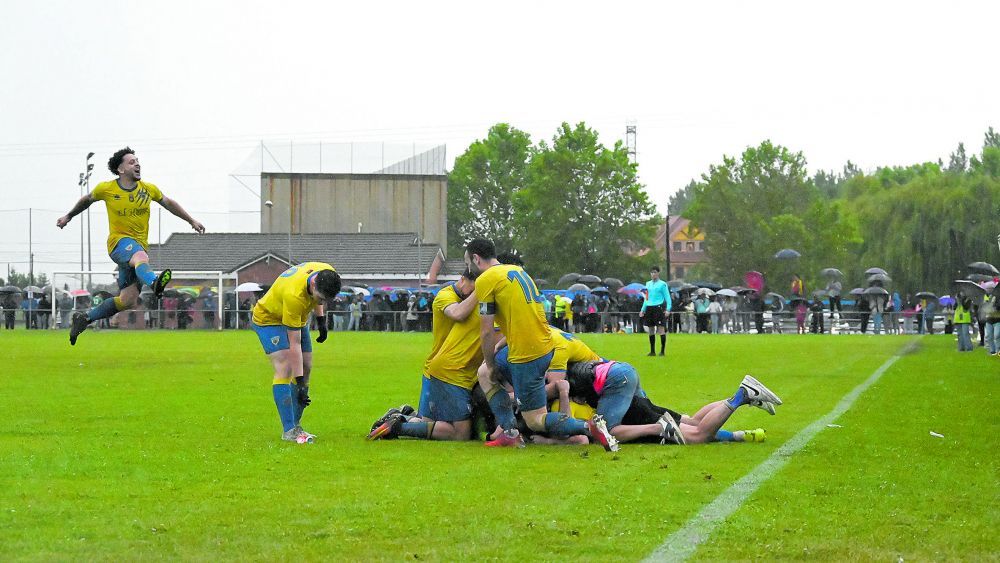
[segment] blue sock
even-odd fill
[[[586,423],[582,420],[569,417],[561,413],[550,412],[545,415],[545,432],[553,436],[557,436],[562,437],[576,435],[583,435],[587,433],[587,428]]]
[[[424,439],[430,439],[432,434],[435,423],[433,422],[404,422],[400,427],[398,435]]]
[[[513,410],[513,406],[507,391],[501,387],[495,387],[492,392],[493,394],[488,397],[489,405],[496,419],[498,425],[506,431],[516,427],[516,422]]]
[[[100,304],[89,311],[87,316],[88,322],[93,322],[102,319],[109,318],[115,315],[118,311],[114,298],[104,299]]]
[[[716,432],[715,439],[716,441],[725,442],[731,442],[735,441],[734,437],[732,432],[725,430],[721,429]]]
[[[142,262],[135,267],[136,274],[143,284],[148,286],[152,286],[156,280],[157,274],[150,268],[148,263]]]
[[[295,427],[295,411],[293,405],[295,402],[293,395],[292,385],[288,383],[274,383],[272,387],[273,396],[284,431],[288,431]]]
[[[304,408],[304,407],[298,400],[298,391],[301,386],[298,382],[298,377],[292,380],[291,386],[293,401],[294,421],[294,425],[299,426],[301,420]],[[308,389],[307,385],[305,389]]]
[[[746,393],[744,388],[740,386],[737,391],[733,396],[733,397],[726,401],[727,406],[732,410],[736,410],[740,406],[747,403]]]

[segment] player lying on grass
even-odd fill
[[[155,201],[171,213],[189,223],[196,232],[205,233],[205,227],[193,218],[175,201],[167,197],[153,184],[142,181],[139,162],[132,149],[126,147],[113,154],[108,163],[109,170],[119,178],[99,183],[92,192],[81,197],[68,213],[57,220],[57,225],[61,230],[77,215],[97,201],[105,201],[109,224],[108,250],[110,257],[118,266],[117,280],[120,295],[103,301],[87,313],[77,312],[73,314],[69,336],[71,345],[75,345],[77,338],[92,322],[113,316],[118,312],[136,307],[142,284],[151,286],[156,297],[160,297],[171,278],[171,270],[165,269],[158,275],[150,269],[147,243],[151,200]]]
[[[341,287],[341,278],[331,265],[320,262],[307,262],[290,268],[281,274],[263,297],[254,305],[251,324],[273,368],[272,394],[283,430],[281,440],[303,443],[312,442],[315,437],[302,429],[301,420],[304,408],[310,404],[309,386],[312,364],[312,345],[309,328],[309,312],[315,312],[319,335],[316,342],[325,342],[328,333],[323,303],[337,295]]]
[[[516,428],[513,402],[494,374],[496,334],[494,328],[494,320],[508,341],[511,385],[525,421],[532,430],[557,436],[588,435],[609,451],[617,451],[617,443],[599,416],[586,421],[547,411],[545,376],[553,357],[554,346],[541,303],[542,299],[533,280],[520,266],[499,264],[494,243],[484,239],[474,239],[467,245],[464,258],[467,266],[476,276],[475,288],[480,314],[480,340],[486,366],[486,377],[480,379],[491,409],[504,432],[486,445],[523,447],[524,443]]]
[[[740,436],[721,430],[722,426],[739,407],[746,405],[756,406],[774,415],[774,405],[782,404],[781,398],[750,375],[746,375],[732,397],[727,400],[715,401],[704,406],[692,417],[663,408],[658,420],[650,421],[648,414],[642,415],[642,410],[655,412],[660,409],[651,403],[642,387],[636,369],[626,362],[601,361],[570,364],[567,374],[571,395],[594,408],[604,417],[611,432],[620,441],[627,442],[642,438],[657,437],[664,443],[691,444],[718,440],[737,441],[746,440],[746,431]],[[624,419],[633,408],[637,411],[629,422]],[[757,441],[758,436],[755,430],[751,435],[751,441]]]
[[[475,293],[474,276],[468,269],[457,282],[441,289],[433,301],[432,334],[432,349],[424,365],[418,413],[417,417],[407,418],[402,409],[392,409],[376,422],[368,436],[369,440],[394,438],[400,436],[438,440],[469,440],[472,432],[472,390],[476,382],[477,369],[483,360],[479,337],[480,321]]]

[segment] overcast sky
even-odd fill
[[[811,169],[839,169],[849,159],[863,168],[944,159],[961,142],[977,153],[987,126],[1000,127],[1000,75],[995,66],[998,2],[695,2],[682,5],[660,2],[223,2],[193,2],[5,2],[0,21],[0,264],[27,270],[28,216],[22,209],[34,208],[32,233],[37,272],[79,266],[79,217],[63,232],[53,225],[79,195],[77,180],[87,152],[96,151],[95,181],[112,178],[104,165],[112,152],[127,143],[137,150],[145,178],[179,201],[211,230],[222,231],[258,224],[251,193],[234,194],[229,176],[263,140],[271,142],[343,141],[445,143],[450,161],[496,122],[506,121],[540,139],[550,139],[558,123],[585,121],[599,131],[606,146],[623,139],[627,121],[636,121],[640,178],[662,212],[669,195],[727,155],[767,138],[805,154]],[[94,268],[110,268],[105,248],[106,216],[100,203],[92,213]],[[164,217],[163,236],[188,226]],[[154,211],[150,240],[155,243],[158,230]]]

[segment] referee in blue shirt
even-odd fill
[[[659,277],[660,271],[659,266],[653,266],[650,273],[652,279],[646,283],[646,294],[640,312],[640,317],[644,318],[649,336],[650,351],[648,356],[655,356],[655,331],[660,334],[660,356],[665,356],[666,328],[666,315],[670,310],[672,306],[668,285]]]

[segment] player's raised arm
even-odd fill
[[[473,291],[461,302],[448,305],[443,311],[446,316],[452,320],[459,322],[465,321],[478,305],[478,299]]]
[[[57,227],[61,229],[65,227],[71,220],[74,217],[85,210],[96,201],[89,192],[81,197],[67,214],[57,219]]]
[[[205,233],[205,228],[201,223],[190,216],[186,210],[177,202],[166,196],[163,196],[159,203],[172,214],[188,222],[194,230],[200,234]]]

